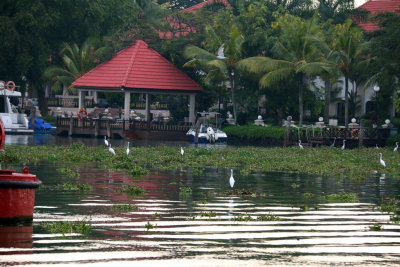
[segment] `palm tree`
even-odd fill
[[[261,87],[272,87],[282,81],[289,79],[296,79],[299,93],[299,123],[302,127],[303,119],[303,90],[310,77],[310,76],[319,74],[324,71],[329,71],[332,67],[330,63],[326,61],[323,57],[319,47],[324,45],[321,38],[321,33],[315,15],[310,21],[304,21],[297,17],[287,14],[277,20],[277,25],[280,31],[279,39],[273,47],[273,51],[277,59],[266,57],[254,57],[242,60],[236,65],[251,72],[263,74],[259,82]]]
[[[318,12],[322,21],[325,21],[329,19],[333,20],[335,24],[339,23],[343,23],[351,12],[353,12],[354,8],[354,0],[318,0]]]
[[[349,120],[349,82],[350,76],[354,75],[357,71],[357,69],[366,64],[369,60],[367,55],[369,48],[369,42],[365,42],[363,39],[363,34],[360,29],[356,27],[352,27],[352,22],[349,18],[345,24],[340,24],[336,26],[336,41],[334,45],[335,54],[337,58],[336,62],[345,80],[345,126],[347,127]]]
[[[236,124],[237,116],[237,108],[235,95],[234,71],[236,62],[240,59],[242,47],[244,40],[243,36],[235,25],[233,25],[229,34],[229,38],[226,40],[221,40],[215,33],[212,27],[207,26],[205,31],[212,35],[219,46],[218,55],[217,55],[199,47],[191,45],[186,46],[184,50],[184,57],[190,60],[184,64],[184,67],[191,67],[196,68],[207,73],[207,78],[212,79],[218,79],[222,81],[228,81],[230,85],[234,119]]]
[[[54,82],[53,87],[56,91],[63,89],[63,94],[68,93],[65,89],[69,88],[73,81],[82,76],[93,68],[99,61],[97,55],[104,51],[105,48],[101,48],[96,50],[95,51],[93,47],[90,43],[91,41],[88,40],[83,43],[81,47],[74,43],[72,44],[64,43],[63,47],[61,51],[63,66],[51,66],[45,70],[44,75],[50,81]]]

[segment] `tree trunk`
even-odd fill
[[[348,127],[349,117],[349,106],[348,89],[349,85],[348,84],[349,79],[347,75],[345,75],[345,127]]]
[[[324,116],[324,120],[325,124],[328,124],[329,122],[329,110],[330,100],[332,84],[330,80],[329,79],[325,81],[325,103]]]
[[[47,116],[48,114],[48,108],[47,99],[45,95],[45,91],[42,87],[38,86],[37,88],[38,104],[40,112],[42,116]]]
[[[298,82],[299,90],[299,127],[302,127],[303,119],[303,86],[304,84],[303,79],[303,75],[300,74]]]
[[[231,70],[227,70],[230,72],[228,74],[230,82],[232,97],[233,113],[234,121],[236,125],[237,122],[237,110],[236,106],[235,93],[234,78],[232,74]]]

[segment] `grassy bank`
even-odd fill
[[[67,166],[75,166],[79,164],[95,164],[99,167],[125,171],[134,176],[147,174],[149,169],[165,169],[172,170],[182,167],[192,167],[200,169],[206,167],[229,168],[239,169],[244,175],[256,171],[280,171],[322,175],[360,179],[377,172],[396,177],[400,177],[400,154],[388,149],[367,148],[348,150],[327,147],[317,148],[308,148],[301,150],[297,147],[285,148],[277,147],[271,148],[249,147],[230,147],[223,149],[186,148],[183,157],[180,153],[180,148],[163,146],[157,147],[132,147],[130,156],[125,155],[125,148],[114,147],[117,153],[114,157],[103,147],[89,147],[79,144],[67,146],[5,146],[4,153],[0,153],[0,162],[5,163],[11,163],[16,164],[24,162],[33,163],[44,160],[61,163]],[[383,152],[383,158],[386,162],[386,167],[381,166],[379,162],[379,152]]]

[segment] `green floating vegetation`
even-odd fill
[[[369,230],[372,231],[382,231],[384,229],[382,225],[378,224],[373,224],[375,225],[369,226]]]
[[[55,186],[55,188],[59,190],[70,191],[82,191],[80,192],[87,191],[91,191],[92,189],[92,187],[88,184],[75,183],[69,182],[65,182],[67,183],[60,184]]]
[[[83,220],[81,221],[74,222],[68,221],[61,221],[49,223],[42,223],[40,226],[45,229],[49,232],[54,234],[59,233],[64,234],[77,233],[85,235],[89,234],[91,231],[92,227],[88,222],[87,220]]]
[[[134,211],[138,211],[139,209],[136,205],[130,204],[115,204],[110,207],[110,210],[116,212],[125,212]]]
[[[145,228],[147,232],[152,229],[154,229],[154,225],[152,224],[148,221],[144,226],[144,228]]]
[[[124,193],[129,196],[140,196],[145,194],[145,189],[141,187],[133,185],[129,185],[121,189],[115,190],[119,193]]]
[[[314,193],[310,193],[306,192],[307,193],[303,193],[302,197],[303,195],[303,198],[310,199],[315,197],[315,194]]]
[[[181,167],[186,168],[193,168],[195,174],[207,167],[220,168],[236,168],[247,174],[258,171],[268,172],[272,171],[298,173],[313,175],[323,175],[340,178],[361,179],[384,171],[386,175],[396,178],[400,178],[400,153],[393,153],[392,147],[379,149],[386,163],[386,167],[381,166],[379,162],[379,155],[375,148],[366,148],[343,150],[329,147],[309,148],[301,150],[297,147],[228,147],[219,149],[193,148],[185,148],[185,155],[181,156],[179,148],[167,146],[147,147],[135,147],[135,155],[141,155],[136,157],[126,157],[125,147],[114,147],[117,155],[113,156],[102,146],[94,147],[88,147],[81,144],[75,144],[67,146],[46,145],[42,146],[19,146],[11,145],[5,147],[0,155],[0,162],[5,163],[14,163],[24,162],[31,164],[36,164],[41,161],[48,161],[51,154],[52,161],[62,162],[68,166],[77,166],[87,164],[94,164],[99,167],[111,169],[117,171],[124,171],[133,176],[147,175],[150,169],[165,170],[176,170]],[[270,127],[255,126],[258,130]]]
[[[390,222],[394,223],[395,224],[399,224],[400,222],[400,216],[398,215],[391,215],[390,218]]]
[[[239,196],[250,196],[254,197],[258,195],[254,192],[247,189],[230,189],[232,190],[227,190],[221,193],[224,196],[234,195]]]
[[[352,203],[357,202],[359,201],[358,194],[356,193],[347,193],[341,192],[338,194],[331,194],[323,196],[320,196],[320,200],[326,203]]]
[[[56,170],[60,173],[66,174],[69,177],[79,177],[79,173],[75,170],[73,170],[69,168],[59,168]]]
[[[192,189],[189,187],[180,187],[180,189],[179,196],[183,198],[184,198],[192,194]]]
[[[231,219],[234,221],[253,221],[254,219],[253,220],[252,216],[245,214],[246,215],[240,214],[235,216]]]
[[[212,217],[216,217],[216,212],[214,211],[203,211],[198,215],[201,217],[207,217],[211,218]]]
[[[281,219],[280,217],[275,215],[271,213],[265,215],[261,215],[257,216],[257,221],[280,221]]]

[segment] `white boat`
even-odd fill
[[[210,125],[206,124],[200,124],[199,130],[198,133],[198,143],[226,143],[227,141],[227,137],[226,133],[219,129]],[[185,134],[189,137],[191,142],[195,142],[196,136],[196,131],[195,127],[193,127]]]
[[[32,134],[34,130],[29,129],[27,116],[18,112],[14,105],[11,104],[10,99],[15,98],[18,100],[19,97],[21,97],[21,92],[5,89],[4,86],[2,90],[0,87],[0,118],[3,124],[6,133],[23,134]]]

